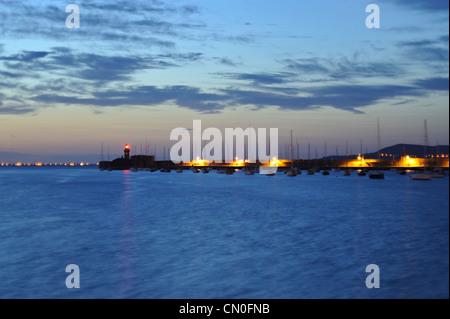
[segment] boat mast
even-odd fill
[[[362,158],[363,156],[363,141],[361,138],[361,154],[360,154]]]
[[[379,167],[380,155],[381,143],[380,126],[380,120],[379,117],[377,122],[378,138],[378,165]]]
[[[424,167],[425,165],[424,170],[426,170],[427,165],[427,161],[428,155],[427,157],[428,149],[428,135],[427,124],[427,120],[424,120],[424,131],[425,129],[424,136],[424,144],[425,142],[424,149],[424,154],[425,158]]]
[[[290,150],[291,152],[291,168],[293,168],[293,132],[291,128],[291,148],[290,146],[291,150]]]
[[[347,140],[346,145],[346,166],[348,169],[348,158],[349,154],[348,147],[349,142]]]

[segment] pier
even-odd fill
[[[181,162],[177,164],[171,161],[155,161],[155,155],[138,155],[130,156],[130,147],[127,143],[125,147],[123,156],[112,161],[101,161],[99,164],[99,169],[104,170],[127,170],[131,169],[140,170],[157,170],[164,169],[169,170],[186,169],[194,167],[199,169],[203,168],[218,169],[228,168],[235,169],[241,169],[248,168],[253,169],[266,166],[277,167],[282,169],[287,168],[294,167],[301,170],[307,170],[311,169],[326,170],[338,168],[343,169],[375,169],[379,170],[394,169],[449,168],[449,154],[431,155],[430,157],[422,158],[406,155],[400,157],[390,154],[383,154],[379,155],[375,158],[361,154],[342,157],[328,157],[320,159],[297,159],[291,160],[274,158],[268,163],[261,163],[257,161],[252,163],[245,159],[240,159],[236,157],[232,162],[228,161],[216,162],[198,158],[189,162]]]
[[[316,169],[322,170],[339,168],[342,169],[375,169],[379,170],[400,169],[418,169],[426,167],[429,168],[440,168],[449,169],[449,158],[437,158],[431,159],[406,157],[398,159],[363,159],[365,160],[352,159],[348,160],[336,159],[332,161],[327,159],[301,160],[294,160],[278,159],[277,163],[273,163],[269,166],[276,166],[282,169],[291,167],[291,162],[293,162],[293,166],[301,170]],[[211,162],[204,160],[198,160],[187,163],[174,164],[172,161],[155,161],[153,156],[132,156],[129,161],[104,161],[99,163],[99,169],[125,170],[133,168],[138,169],[170,169],[175,170],[180,168],[187,169],[195,167],[200,169],[206,167],[213,169],[228,168],[236,169],[253,168],[257,168],[270,165],[258,163],[248,163],[238,160],[231,163],[224,163]]]

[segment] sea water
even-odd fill
[[[449,298],[449,177],[427,181],[412,181],[409,177],[386,171],[386,180],[373,180],[355,175],[345,177],[342,172],[332,172],[330,176],[302,174],[292,179],[281,172],[272,177],[260,175],[246,176],[242,171],[233,175],[177,173],[115,171],[102,173],[95,168],[4,167],[0,169],[0,298],[140,298],[163,299],[296,299],[325,298]],[[66,287],[66,266],[72,264],[79,266],[80,289]],[[380,288],[368,289],[366,267],[373,264],[379,267]]]

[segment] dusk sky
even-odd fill
[[[361,138],[365,148],[374,153],[377,147],[377,118],[381,121],[382,147],[402,143],[421,144],[424,140],[424,119],[428,120],[429,141],[431,145],[449,143],[449,4],[447,0],[339,0],[277,0],[206,0],[64,1],[60,0],[20,1],[0,0],[0,160],[56,161],[63,159],[78,161],[99,161],[101,143],[110,148],[111,157],[120,155],[124,145],[156,144],[161,155],[163,146],[171,147],[170,132],[177,127],[192,128],[192,120],[202,120],[203,127],[279,128],[281,145],[287,141],[292,128],[300,143],[302,157],[307,156],[308,142],[323,155],[325,141],[329,146],[329,153],[335,153],[336,145],[344,155],[346,141],[358,153]],[[381,9],[381,29],[366,28],[366,6],[373,3]],[[66,27],[66,6],[72,3],[80,7],[80,29]]]

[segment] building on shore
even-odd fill
[[[128,170],[132,168],[138,169],[151,168],[155,165],[155,160],[154,156],[142,155],[138,155],[130,156],[130,145],[126,144],[124,150],[124,155],[120,158],[115,159],[111,161],[103,161],[99,162],[99,169],[112,170]]]

